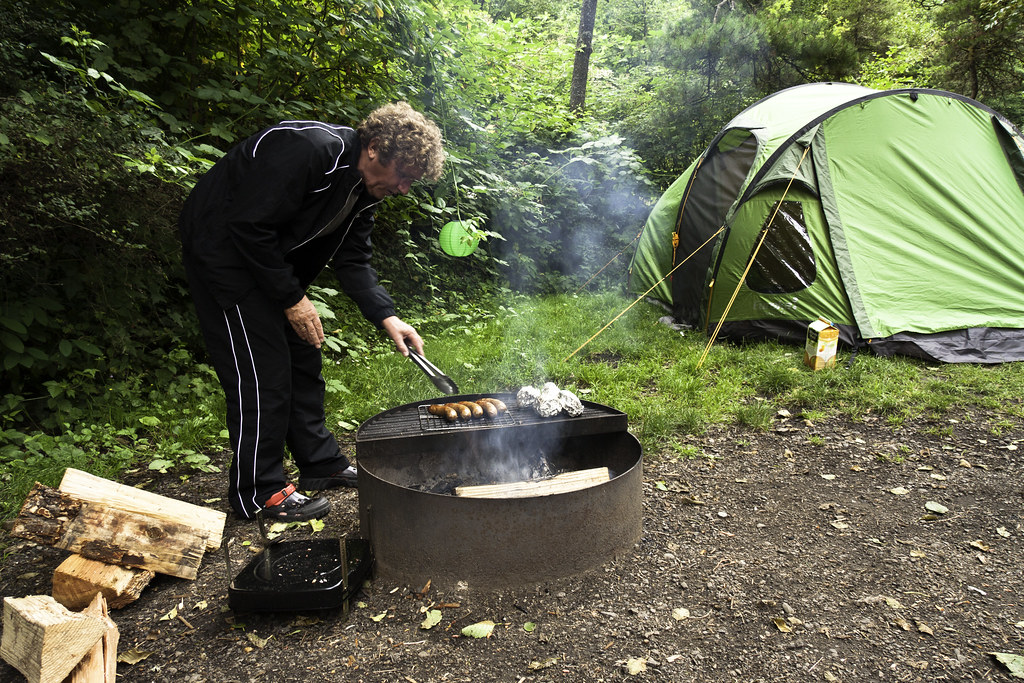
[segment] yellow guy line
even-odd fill
[[[683,265],[686,261],[697,253],[725,229],[724,224],[701,245],[682,261],[674,267],[650,288],[641,295],[625,309],[603,327],[573,352],[564,358],[562,362],[566,362],[575,355],[638,303],[648,294],[661,284],[664,280],[671,276],[674,271]]]
[[[776,203],[775,209],[770,219],[765,226],[757,246],[752,255],[709,341],[695,369],[700,369],[710,350],[742,286],[763,243],[767,236],[769,227],[773,224],[779,210],[787,195],[805,157],[810,149],[810,144],[805,149],[781,197]],[[710,310],[711,301],[707,303]]]

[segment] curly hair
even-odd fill
[[[441,132],[436,124],[414,109],[407,102],[402,101],[381,106],[373,111],[359,124],[358,133],[362,144],[367,145],[376,139],[376,147],[383,163],[387,164],[394,160],[400,169],[422,173],[423,178],[432,181],[438,180],[441,175],[444,158]]]

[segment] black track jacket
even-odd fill
[[[357,168],[361,146],[356,132],[351,128],[310,121],[286,121],[252,136],[230,150],[198,181],[186,201],[179,222],[186,266],[198,273],[222,309],[233,305],[257,286],[284,309],[300,301],[306,288],[329,262],[344,292],[351,297],[366,318],[379,327],[382,320],[395,314],[393,302],[370,265],[374,206],[380,202],[367,193]],[[322,234],[355,192],[355,202],[349,214],[328,234]]]

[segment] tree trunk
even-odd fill
[[[597,0],[583,0],[570,91],[570,97],[569,106],[571,111],[581,111],[584,107],[590,59],[592,51],[593,33],[596,14]]]

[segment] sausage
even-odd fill
[[[472,418],[479,418],[483,417],[484,411],[482,407],[477,403],[470,401],[462,401],[458,403],[465,406],[469,408],[471,412]]]
[[[445,412],[445,408],[444,404],[429,404],[427,408],[428,413],[439,416],[443,416]]]
[[[459,418],[458,412],[452,407],[448,403],[441,406],[444,412],[445,419],[449,422],[456,422]]]
[[[468,420],[472,419],[472,411],[466,406],[459,403],[449,403],[445,405],[455,410],[459,419]]]
[[[483,401],[487,402],[494,406],[496,410],[500,413],[507,412],[507,406],[503,402],[498,399],[492,398],[485,398],[483,399],[478,399],[478,402]]]
[[[498,413],[497,409],[493,404],[486,400],[478,400],[478,405],[482,408],[484,415],[488,418],[493,418],[497,417]]]

